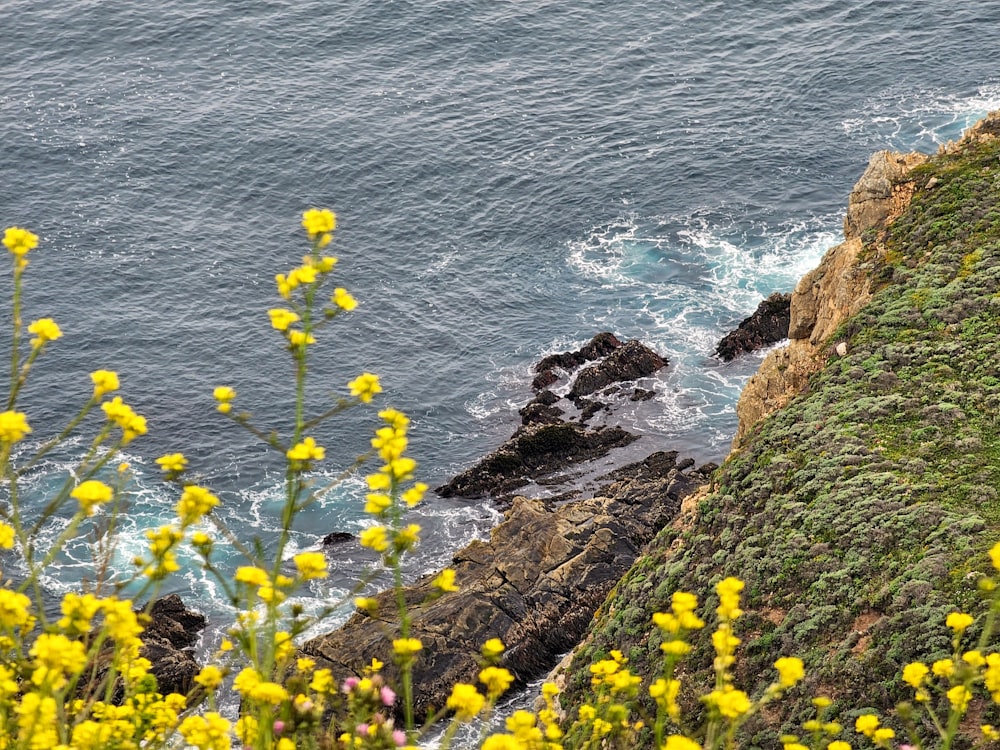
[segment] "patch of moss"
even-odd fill
[[[880,252],[872,244],[862,252],[880,283],[869,305],[839,329],[837,337],[849,339],[848,356],[831,360],[800,397],[767,419],[740,453],[731,456],[717,474],[717,489],[700,503],[696,523],[675,547],[676,532],[660,536],[607,602],[589,642],[573,662],[578,677],[594,657],[615,647],[630,655],[633,668],[649,677],[658,671],[658,635],[650,624],[653,612],[669,609],[670,595],[678,589],[698,593],[712,608],[712,586],[730,574],[746,581],[744,640],[737,667],[737,683],[756,695],[773,679],[772,663],[778,656],[796,654],[807,662],[808,680],[785,701],[783,718],[808,715],[813,694],[833,694],[835,714],[866,706],[884,711],[908,696],[898,677],[908,660],[939,658],[950,650],[944,619],[954,609],[982,612],[976,581],[990,566],[984,551],[1000,538],[1000,261],[1000,140],[967,145],[960,152],[936,156],[913,173],[919,188],[908,209],[886,232]],[[712,650],[705,632],[695,640],[686,678],[694,691],[711,683]],[[588,683],[581,677],[572,681],[563,702],[570,705],[587,698]],[[749,729],[755,740],[774,736],[779,727],[758,725]]]

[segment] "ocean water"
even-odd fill
[[[711,356],[716,342],[773,291],[787,291],[839,238],[848,193],[874,149],[933,150],[1000,103],[1000,6],[987,0],[965,2],[681,1],[423,0],[93,2],[46,3],[5,0],[0,15],[0,224],[27,226],[42,236],[29,272],[27,318],[53,316],[65,332],[40,361],[22,401],[39,440],[52,433],[89,391],[88,372],[101,367],[120,371],[125,398],[149,418],[150,434],[127,448],[136,486],[117,557],[123,563],[142,548],[144,529],[169,521],[177,493],[160,482],[155,457],[182,449],[197,476],[224,498],[220,515],[239,538],[274,539],[282,469],[258,442],[214,413],[211,390],[229,383],[261,427],[287,425],[291,367],[265,314],[277,301],[272,277],[295,264],[306,248],[297,222],[304,207],[327,206],[339,213],[337,279],[362,302],[316,346],[311,393],[320,409],[363,369],[380,373],[386,392],[381,400],[412,415],[412,451],[424,481],[438,485],[508,437],[530,392],[531,365],[545,354],[579,346],[600,330],[641,339],[669,358],[670,366],[649,383],[658,393],[650,407],[629,417],[644,452],[675,449],[700,461],[723,459],[735,430],[735,400],[762,354],[724,364]],[[497,514],[483,503],[431,498],[418,510],[426,541],[409,568],[413,575],[442,566],[454,549],[485,533]],[[361,482],[352,477],[308,513],[296,530],[294,549],[314,547],[327,532],[362,529]],[[333,477],[366,447],[376,410],[359,408],[315,433],[330,457],[323,472]],[[91,543],[82,537],[46,576],[53,593],[76,588],[86,573]],[[192,568],[173,587],[222,622],[226,608],[212,582]],[[30,476],[29,501],[39,505],[65,476],[78,442]],[[311,594],[337,597],[367,558],[349,550],[333,560],[339,573]]]

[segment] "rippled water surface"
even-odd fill
[[[580,345],[600,329],[643,339],[672,362],[655,381],[656,405],[633,423],[648,450],[675,449],[701,460],[721,460],[735,431],[735,398],[760,357],[725,365],[711,357],[716,341],[772,291],[787,290],[838,240],[848,192],[876,148],[933,150],[1000,102],[1000,82],[991,51],[1000,49],[1000,6],[992,2],[725,2],[481,0],[243,2],[49,3],[7,0],[0,16],[0,223],[29,226],[43,237],[30,268],[28,317],[55,316],[66,333],[40,365],[23,403],[40,438],[88,392],[87,372],[102,366],[120,371],[128,398],[150,420],[151,434],[128,448],[140,492],[129,513],[123,561],[140,548],[143,529],[169,519],[175,493],[159,484],[154,457],[183,449],[202,478],[225,497],[224,517],[242,538],[274,532],[281,470],[253,440],[212,413],[211,388],[229,382],[262,425],[280,425],[290,403],[289,367],[265,314],[276,300],[272,278],[304,252],[297,217],[310,204],[338,211],[338,278],[363,304],[317,346],[313,393],[322,402],[363,369],[379,372],[391,403],[412,415],[414,452],[428,483],[440,483],[508,436],[529,393],[530,367],[542,355]],[[414,570],[434,568],[495,518],[487,507],[432,498],[422,510],[427,542]],[[296,536],[297,548],[313,545],[328,531],[361,529],[360,484],[352,480],[310,512]],[[330,475],[364,448],[373,413],[356,411],[316,435],[332,457]],[[75,586],[87,550],[82,543],[52,574],[52,588]],[[36,503],[58,482],[72,450],[30,478]],[[190,573],[185,587],[208,608],[219,598],[211,584]],[[339,564],[350,574],[360,562],[349,557]]]

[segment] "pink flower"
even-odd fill
[[[384,706],[393,706],[396,699],[396,693],[388,686],[382,686],[380,693],[380,697]]]
[[[284,722],[280,720],[276,720],[273,724],[273,732],[276,736],[280,736],[284,730],[285,726]]]
[[[346,693],[350,693],[353,689],[357,687],[360,681],[357,677],[349,677],[344,680],[342,687],[342,692]]]
[[[396,729],[392,732],[392,736],[395,744],[399,747],[405,746],[406,742],[406,736],[404,731]]]

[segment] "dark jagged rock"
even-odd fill
[[[496,636],[508,646],[502,662],[522,685],[551,668],[561,654],[576,644],[591,622],[595,610],[648,541],[677,515],[683,497],[706,480],[707,475],[679,470],[675,453],[656,453],[640,463],[617,470],[606,477],[605,496],[569,502],[552,509],[545,501],[517,498],[488,541],[476,541],[455,555],[453,562],[460,591],[418,607],[433,594],[429,576],[406,591],[406,599],[413,617],[411,633],[425,645],[414,670],[415,711],[418,716],[443,706],[455,682],[476,682],[479,645]],[[384,662],[390,682],[399,677],[392,658],[391,638],[396,628],[392,592],[380,593],[378,623],[365,614],[356,614],[339,630],[306,642],[302,651],[339,675],[361,672],[374,656]]]
[[[598,334],[579,350],[572,352],[566,352],[547,356],[537,363],[535,367],[536,376],[532,384],[535,390],[543,389],[554,383],[559,379],[554,370],[560,369],[568,373],[589,362],[606,356],[622,346],[622,342],[610,332],[603,332]]]
[[[639,438],[618,427],[588,431],[582,425],[570,423],[528,425],[521,428],[497,450],[475,465],[435,490],[442,497],[460,496],[472,498],[487,495],[502,495],[527,484],[532,480],[564,468],[568,465],[590,460],[604,455],[611,449],[629,444]]]
[[[630,340],[616,349],[599,362],[580,371],[577,375],[569,394],[571,401],[592,394],[614,383],[635,380],[652,375],[667,364],[667,360],[661,357],[637,340]]]
[[[562,422],[565,411],[554,405],[561,398],[549,390],[543,390],[524,407],[519,410],[524,425],[535,424],[554,424]]]
[[[332,532],[323,537],[322,544],[325,547],[337,545],[353,540],[355,538],[353,534],[346,532]]]
[[[754,351],[763,347],[783,340],[789,336],[791,294],[775,293],[760,303],[756,311],[750,316],[742,321],[737,328],[722,339],[716,349],[715,354],[728,362],[740,354]]]
[[[149,613],[149,619],[141,636],[143,646],[140,653],[152,663],[151,672],[156,678],[160,692],[166,694],[173,692],[187,694],[194,685],[193,680],[201,668],[195,659],[192,651],[206,625],[206,616],[187,608],[178,594],[172,594],[155,601]]]

